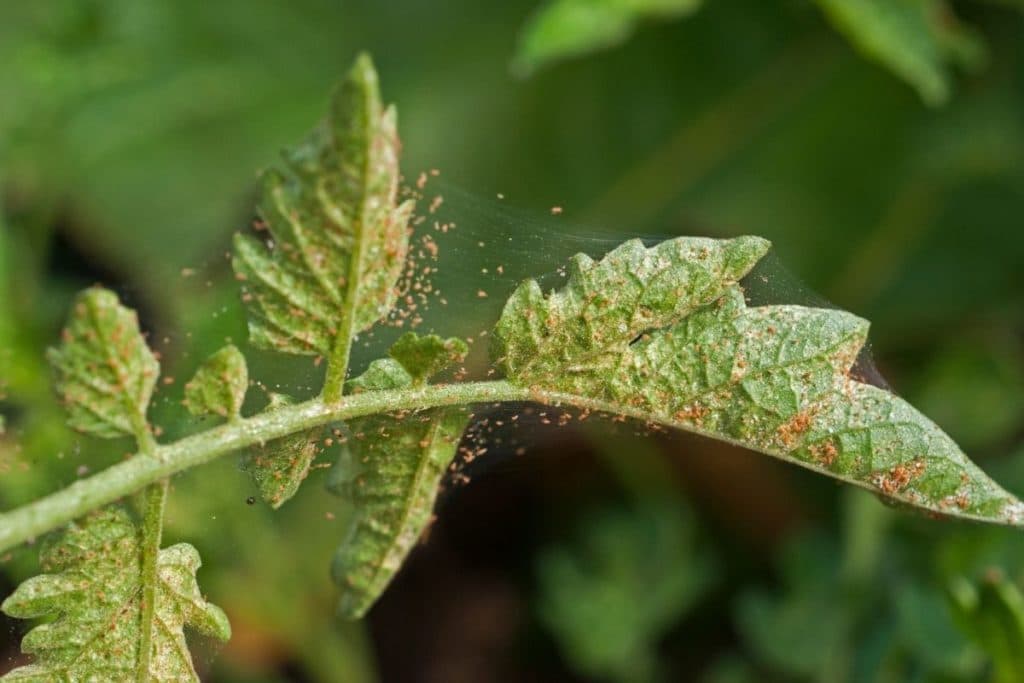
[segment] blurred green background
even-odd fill
[[[1023,2],[918,0],[505,0],[501,2],[402,0],[39,0],[0,3],[0,412],[0,507],[10,508],[121,458],[125,449],[78,438],[63,427],[42,358],[76,289],[103,281],[137,308],[170,378],[154,414],[168,439],[197,428],[180,410],[180,381],[227,338],[244,341],[244,321],[226,258],[230,235],[250,223],[256,171],[318,120],[331,87],[358,49],[374,54],[386,98],[399,106],[407,178],[436,167],[453,185],[444,205],[466,233],[445,286],[448,299],[473,298],[480,269],[503,261],[511,274],[487,280],[490,307],[455,308],[441,331],[485,330],[516,276],[551,271],[554,254],[606,250],[616,236],[754,233],[773,240],[778,263],[753,278],[766,299],[805,301],[818,295],[873,321],[873,359],[891,385],[951,433],[977,462],[1018,495],[1024,494],[1024,21]],[[1015,532],[922,519],[812,475],[718,443],[587,424],[552,430],[533,423],[495,442],[490,464],[474,465],[472,485],[447,491],[430,535],[364,624],[335,621],[326,563],[343,530],[345,507],[322,491],[321,470],[279,514],[246,502],[252,487],[229,458],[176,479],[169,517],[169,542],[188,538],[205,558],[199,583],[233,620],[229,645],[196,644],[204,681],[1022,681],[1024,672],[1024,538]],[[253,354],[255,373],[269,388],[308,393],[317,373],[308,363]],[[0,557],[4,593],[35,568],[31,551]],[[22,624],[0,623],[0,672],[16,664]],[[465,245],[501,235],[497,256]]]

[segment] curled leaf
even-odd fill
[[[68,423],[72,428],[99,437],[112,438],[128,435],[138,436],[147,433],[146,413],[159,371],[159,364],[140,333],[136,313],[122,305],[114,293],[94,286],[80,293],[73,304],[71,316],[62,334],[63,340],[61,346],[49,350],[48,358],[56,373],[56,387],[69,413]]]
[[[340,613],[352,618],[361,617],[385,589],[429,523],[441,480],[453,458],[470,416],[458,408],[443,408],[399,415],[375,415],[349,421],[350,434],[338,463],[331,470],[327,488],[350,501],[354,509],[347,534],[335,555],[331,573],[342,590]],[[390,350],[391,358],[375,360],[364,373],[346,385],[357,391],[389,390],[410,386],[464,358],[466,344],[455,339],[445,341],[435,336],[421,337],[410,333],[400,338]]]
[[[767,242],[753,237],[723,241],[679,237],[646,250],[639,242],[625,243],[598,262],[577,256],[565,288],[545,296],[534,281],[525,282],[512,295],[495,330],[497,360],[512,382],[560,394],[565,402],[603,409],[726,440],[876,491],[889,499],[944,514],[1008,524],[1021,524],[1024,506],[979,470],[937,426],[896,395],[854,379],[849,372],[867,337],[868,322],[844,312],[795,306],[747,307],[738,281],[767,250]]]
[[[339,610],[345,617],[358,618],[364,615],[390,582],[430,521],[441,480],[453,458],[469,416],[458,408],[443,408],[400,416],[381,415],[353,420],[350,425],[351,434],[340,461],[332,470],[329,489],[352,502],[354,509],[347,535],[333,557],[332,575],[342,590]]]
[[[159,550],[156,574],[154,624],[143,624],[144,575],[141,531],[121,508],[111,508],[100,511],[73,525],[40,554],[45,574],[28,579],[3,602],[2,609],[9,616],[25,619],[56,617],[53,621],[34,627],[24,638],[21,650],[36,657],[34,663],[10,671],[2,681],[119,681],[136,679],[143,630],[152,632],[151,649],[147,681],[198,681],[183,631],[186,626],[224,641],[230,637],[230,626],[222,610],[204,600],[194,577],[201,564],[197,551],[186,543]]]
[[[189,411],[196,415],[212,414],[233,420],[239,417],[248,386],[248,372],[245,358],[235,345],[227,345],[208,358],[199,368],[194,376],[185,386],[185,403]]]
[[[248,449],[242,456],[242,468],[247,471],[256,484],[262,499],[276,509],[280,507],[293,496],[307,476],[313,461],[320,450],[324,428],[317,427],[312,429],[291,434]],[[268,411],[293,403],[292,399],[279,395],[274,395]]]

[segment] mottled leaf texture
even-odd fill
[[[350,435],[338,463],[332,469],[328,485],[331,491],[349,500],[354,508],[348,531],[333,560],[332,575],[342,590],[339,611],[349,618],[361,618],[385,589],[430,522],[440,483],[454,455],[470,416],[460,408],[440,408],[398,415],[378,415],[352,420],[349,424]],[[409,365],[404,365],[393,358],[375,360],[364,374],[347,383],[352,392],[395,389],[411,386],[416,376],[426,377],[444,369],[446,364],[460,361],[466,351],[460,340],[442,340],[435,336],[421,337],[405,335],[389,351]],[[438,353],[410,353],[411,349],[434,349]]]
[[[319,450],[324,428],[317,427],[309,430],[288,435],[248,449],[242,456],[242,466],[250,475],[257,486],[262,499],[276,509],[280,507],[294,495],[309,473],[310,467]],[[292,399],[275,393],[267,410],[274,410],[293,403]]]
[[[26,580],[1,606],[8,616],[27,619],[55,616],[55,620],[35,627],[23,639],[21,650],[36,657],[34,663],[15,669],[3,677],[2,681],[119,681],[136,680],[142,629],[143,559],[140,530],[122,509],[109,507],[72,525],[60,538],[42,550],[41,563],[48,573]],[[203,599],[194,576],[201,563],[197,551],[189,544],[178,544],[159,551],[149,681],[198,681],[182,629],[187,626],[203,634],[227,641],[231,629],[223,612]]]
[[[841,32],[865,55],[883,65],[915,88],[924,102],[933,105],[943,104],[949,98],[950,80],[947,62],[953,62],[969,68],[977,66],[985,59],[985,49],[979,38],[957,20],[950,6],[943,0],[816,0],[836,28]]]
[[[229,419],[235,419],[239,417],[248,386],[248,373],[246,361],[241,352],[233,345],[228,345],[213,354],[201,365],[194,376],[185,386],[185,403],[190,412],[196,415],[214,414]]]
[[[527,74],[551,62],[578,56],[617,45],[628,39],[639,22],[648,19],[670,19],[684,16],[698,10],[703,0],[550,0],[538,8],[524,27],[514,62],[514,68],[521,73]]]
[[[398,339],[390,349],[389,355],[409,373],[413,384],[421,384],[431,377],[449,366],[462,362],[468,351],[468,346],[463,340],[456,338],[443,339],[437,335],[420,336],[413,332],[408,332]]]
[[[413,383],[413,377],[402,364],[391,358],[375,359],[363,374],[348,381],[345,386],[348,393],[357,394],[366,391],[393,389],[408,386]]]
[[[876,491],[893,500],[939,513],[1010,524],[1022,524],[1022,505],[979,470],[937,426],[896,395],[854,379],[849,373],[866,339],[869,323],[846,312],[793,306],[747,307],[739,281],[770,247],[761,238],[743,237],[732,240],[677,238],[647,249],[640,241],[627,242],[597,262],[583,255],[574,259],[566,287],[545,296],[535,281],[526,281],[513,293],[495,330],[495,356],[511,382],[565,395],[566,402],[590,405],[733,442]]]
[[[69,413],[69,425],[77,430],[100,437],[112,438],[127,435],[139,436],[147,430],[146,412],[159,372],[159,365],[140,332],[136,313],[123,306],[113,292],[94,286],[80,293],[73,304],[71,316],[63,332],[62,345],[48,351],[48,357],[55,370],[57,389]]]
[[[368,57],[361,55],[333,98],[326,121],[300,146],[285,153],[283,167],[264,173],[260,215],[271,239],[266,243],[246,235],[236,235],[234,268],[243,285],[243,299],[248,306],[250,339],[257,346],[293,353],[330,356],[339,336],[361,332],[386,315],[396,301],[396,286],[408,248],[408,224],[414,204],[409,201],[397,205],[399,148],[394,107],[382,109],[376,73]]]

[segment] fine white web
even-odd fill
[[[557,206],[541,211],[519,208],[512,199],[500,196],[484,197],[426,173],[412,192],[418,199],[420,212],[413,238],[409,271],[399,306],[386,323],[361,336],[355,344],[352,373],[359,373],[371,359],[385,355],[389,344],[405,330],[461,337],[470,343],[470,354],[458,378],[483,379],[496,377],[489,358],[490,333],[509,295],[523,279],[535,278],[546,292],[563,285],[566,267],[573,254],[584,253],[596,260],[626,240],[639,238],[648,246],[679,235],[634,232],[625,225],[606,230],[573,222],[570,211]],[[573,411],[513,405],[475,407],[476,420],[463,439],[454,480],[465,481],[464,473],[477,473],[492,467],[516,467],[515,458],[538,444],[571,436],[565,432],[577,422]],[[828,308],[835,307],[802,282],[771,251],[742,282],[750,306],[786,304]],[[860,380],[886,387],[872,359],[868,346],[864,348],[853,371]],[[747,232],[757,234],[757,225]]]

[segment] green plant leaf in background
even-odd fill
[[[398,415],[377,415],[349,421],[350,434],[340,459],[331,471],[328,489],[351,502],[353,510],[346,536],[333,558],[332,575],[342,591],[339,611],[349,618],[360,618],[383,592],[429,524],[442,477],[453,460],[462,434],[471,418],[464,410],[458,407],[433,409]],[[466,350],[464,341],[406,333],[390,348],[391,358],[375,361],[365,373],[347,383],[355,392],[394,389],[411,386],[463,359]]]
[[[676,500],[646,500],[625,508],[588,516],[576,542],[546,549],[537,560],[540,617],[557,639],[566,658],[580,675],[599,680],[637,683],[658,680],[656,650],[658,641],[672,624],[683,617],[713,582],[715,561],[705,548],[696,549],[694,520],[688,509]]]
[[[925,364],[921,380],[910,394],[916,405],[942,425],[966,449],[1000,448],[1014,438],[1024,413],[1024,349],[1010,334],[991,333],[986,336],[954,340],[937,351]]]
[[[1019,587],[996,566],[1021,567],[1016,531],[965,525],[935,536],[928,522],[896,513],[860,492],[850,490],[845,496],[840,529],[818,529],[791,538],[777,555],[779,585],[773,589],[747,588],[735,603],[735,620],[750,660],[741,660],[750,674],[738,681],[795,680],[860,683],[914,680],[965,683],[1021,680],[1022,605]],[[947,560],[936,562],[928,551],[935,551]],[[1024,459],[1013,458],[1018,472]],[[722,663],[736,661],[730,654]]]
[[[185,404],[190,412],[197,415],[212,414],[228,419],[238,419],[248,386],[248,372],[245,358],[235,345],[228,345],[213,354],[200,366],[193,377],[185,386]]]
[[[1024,598],[1019,587],[996,569],[976,584],[961,577],[951,582],[948,591],[958,625],[981,648],[991,657],[995,673],[992,680],[996,683],[1010,683],[1024,679]]]
[[[159,371],[159,365],[140,333],[135,312],[121,305],[116,295],[102,288],[94,287],[83,291],[73,304],[71,319],[64,331],[62,346],[49,351],[48,357],[56,372],[56,386],[69,414],[69,424],[79,431],[106,438],[133,435],[141,440],[148,432],[146,414]]]
[[[950,65],[970,70],[980,69],[987,60],[987,47],[981,36],[957,19],[950,4],[943,0],[815,0],[835,27],[865,56],[881,64],[915,88],[924,102],[934,106],[948,102],[951,86]],[[549,63],[618,45],[630,37],[639,21],[646,19],[674,19],[694,13],[703,4],[702,0],[551,0],[536,10],[523,27],[513,65],[515,71],[525,76]],[[1012,0],[1003,4],[1019,4]]]
[[[186,543],[159,550],[152,616],[156,624],[144,624],[144,596],[143,544],[141,530],[122,509],[110,508],[97,512],[71,527],[41,552],[45,574],[26,580],[1,606],[6,614],[19,618],[58,617],[53,621],[36,627],[23,638],[22,651],[36,656],[37,662],[11,671],[3,681],[66,681],[135,680],[143,631],[152,630],[152,648],[146,680],[172,681],[198,681],[183,631],[186,626],[224,641],[230,637],[230,627],[223,611],[203,599],[194,576],[201,563],[197,551]]]
[[[617,45],[628,39],[640,21],[647,19],[669,19],[685,16],[696,11],[702,5],[702,0],[550,0],[538,8],[522,30],[513,66],[516,72],[526,75],[552,62],[578,56]]]
[[[992,481],[933,423],[898,396],[854,379],[849,373],[867,337],[868,322],[842,311],[790,306],[747,307],[742,289],[736,284],[769,249],[766,240],[744,236],[730,241],[679,237],[648,249],[638,240],[627,242],[596,262],[581,254],[572,261],[566,286],[545,296],[534,279],[522,283],[510,297],[494,332],[494,357],[511,382],[563,394],[565,402],[616,412],[730,441],[872,490],[894,500],[940,513],[1015,525],[1022,524],[1022,504]]]
[[[980,38],[958,21],[949,5],[943,0],[816,0],[835,27],[849,39],[864,55],[878,62],[914,87],[924,102],[930,105],[945,104],[950,94],[949,63],[969,69],[981,67],[986,59],[986,49]]]
[[[840,557],[836,545],[821,537],[801,538],[783,550],[781,571],[785,591],[778,597],[759,591],[751,591],[741,597],[737,606],[737,626],[755,657],[772,671],[788,673],[798,678],[819,681],[831,680],[842,671],[849,669],[847,643],[853,623],[850,613],[834,604],[835,595],[841,594]]]

